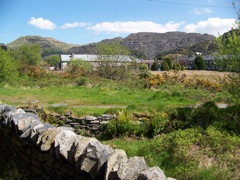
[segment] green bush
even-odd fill
[[[9,53],[1,48],[0,49],[0,59],[1,57],[0,64],[0,82],[7,81],[16,81],[16,78],[17,80],[19,74],[18,74],[16,62],[14,62],[14,60]]]
[[[159,68],[158,64],[155,60],[151,67],[152,72],[153,71],[157,71]]]
[[[181,71],[181,65],[178,63],[174,63],[173,66],[173,70],[179,71],[180,69]]]
[[[197,56],[194,61],[194,65],[196,65],[198,70],[205,70],[206,68],[205,62],[203,58],[201,56]]]
[[[161,69],[162,67],[162,71],[169,71],[170,67],[169,69],[169,66],[167,62],[163,62],[162,65]]]

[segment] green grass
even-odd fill
[[[173,93],[174,89],[164,90],[145,90],[147,89],[141,90],[132,89],[121,87],[115,87],[97,86],[89,87],[83,86],[79,87],[69,86],[53,86],[41,88],[22,88],[10,86],[6,86],[4,87],[0,87],[0,101],[4,103],[16,105],[29,105],[34,104],[34,102],[41,106],[48,106],[54,104],[66,104],[70,107],[78,107],[85,106],[85,111],[89,105],[89,109],[93,109],[93,107],[97,107],[94,109],[99,112],[99,107],[104,106],[108,106],[113,108],[121,106],[124,107],[130,106],[135,108],[135,110],[140,111],[157,111],[164,108],[171,108],[181,106],[185,106],[191,104],[197,103],[197,99],[187,97],[184,93],[175,95]],[[107,109],[106,107],[101,109]]]

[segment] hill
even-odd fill
[[[121,38],[107,39],[100,42],[110,42],[118,40],[122,42],[122,44],[126,46],[131,52],[137,56],[149,59],[153,59],[157,57],[162,54],[169,54],[173,53],[188,54],[194,53],[198,51],[199,52],[211,53],[215,51],[216,47],[214,43],[215,37],[212,35],[196,33],[173,32],[161,33],[153,33],[146,32],[142,33],[135,33],[131,34],[125,38]],[[88,45],[71,48],[66,52],[70,53],[87,53],[92,54],[96,53],[96,43]]]
[[[69,49],[75,46],[80,46],[78,45],[72,44],[68,44],[57,40],[50,37],[46,37],[36,36],[23,36],[21,37],[20,37],[14,41],[8,44],[7,43],[7,47],[12,48],[18,48],[19,46],[26,45],[37,44],[41,47],[42,51],[42,55],[43,57],[46,56],[53,54],[59,54],[64,53]]]
[[[170,54],[177,54],[188,55],[192,54],[196,52],[202,52],[208,54],[210,54],[216,50],[216,46],[214,42],[215,38],[213,35],[194,33],[175,32],[159,33],[142,32],[140,33],[133,33],[124,38],[119,37],[111,39],[105,39],[100,42],[108,42],[119,41],[131,51],[135,56],[139,58],[150,59],[158,58],[160,56]],[[39,44],[42,49],[42,56],[44,57],[53,54],[69,53],[82,54],[97,54],[96,47],[97,43],[93,43],[85,45],[68,44],[55,39],[49,37],[33,36],[23,36],[6,45],[10,48],[16,48],[22,45]]]

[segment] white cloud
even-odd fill
[[[104,22],[97,24],[93,26],[88,27],[87,29],[92,30],[99,33],[99,32],[114,33],[128,33],[147,32],[158,32],[160,33],[172,31],[176,31],[184,22],[175,23],[173,22],[172,21],[165,24],[160,24],[149,21],[135,21],[121,22],[115,21],[117,22]]]
[[[210,8],[197,8],[199,9],[195,9],[194,8],[193,13],[197,15],[208,14],[212,13],[212,9]]]
[[[209,20],[203,21],[199,21],[198,23],[194,24],[187,24],[183,29],[183,31],[187,32],[191,32],[206,33],[211,34],[217,36],[220,34],[220,35],[230,30],[234,25],[235,19],[230,19],[212,18],[207,19]]]
[[[28,21],[28,25],[29,24],[41,29],[45,29],[52,30],[56,28],[56,25],[52,22],[47,19],[40,18],[30,17],[32,18]]]
[[[73,23],[65,23],[62,27],[62,29],[74,28],[79,27],[85,27],[89,25],[90,25],[90,23],[80,22],[75,22]]]

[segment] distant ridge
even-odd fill
[[[203,52],[207,54],[210,54],[216,51],[215,37],[213,35],[196,33],[175,32],[159,33],[143,32],[138,33],[133,33],[124,38],[119,37],[111,39],[105,39],[100,42],[108,42],[119,41],[125,46],[136,56],[140,58],[149,59],[154,59],[162,55],[173,54],[179,54],[188,55],[192,54],[196,52]],[[50,37],[32,36],[23,36],[6,45],[10,48],[16,48],[22,45],[39,44],[42,49],[42,57],[47,56],[53,54],[69,53],[82,54],[97,54],[96,47],[97,43],[92,43],[84,45],[70,44],[65,43]]]
[[[193,53],[197,51],[208,53],[214,52],[216,49],[215,42],[214,44],[215,38],[213,35],[196,33],[172,32],[162,33],[158,33],[143,32],[139,33],[133,33],[125,38],[121,38],[107,39],[100,42],[106,42],[121,41],[123,45],[125,45],[132,52],[137,55],[141,55],[148,59],[153,59],[157,57],[162,54],[175,53],[189,54]],[[93,44],[71,48],[66,52],[71,53],[77,53],[82,54],[87,53],[92,54],[96,53],[96,44],[98,43],[93,43]]]
[[[69,49],[75,46],[79,46],[80,45],[72,44],[68,44],[55,39],[50,37],[32,36],[23,36],[10,43],[7,44],[7,47],[12,48],[17,48],[23,45],[26,45],[37,44],[41,47],[42,51],[42,56],[45,56],[53,54],[59,54],[64,53]]]

